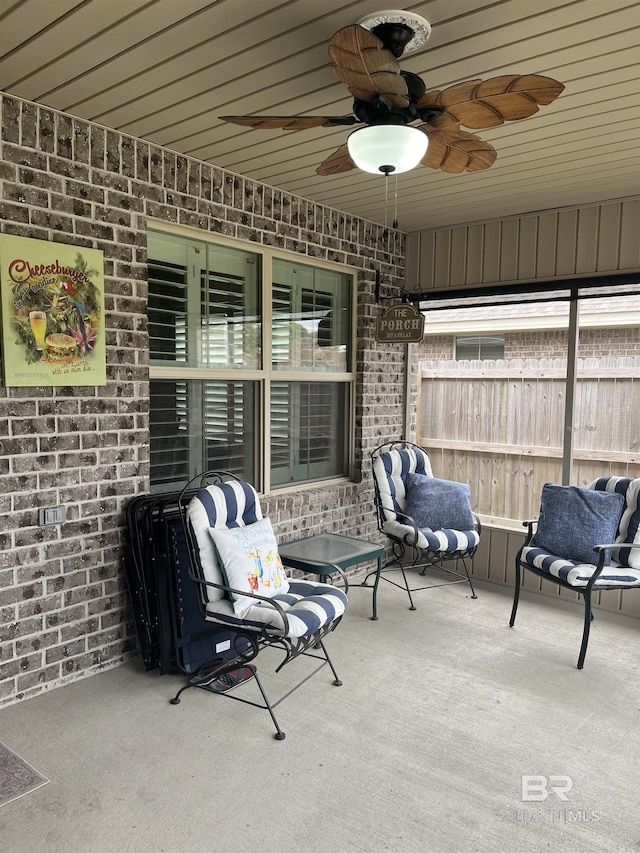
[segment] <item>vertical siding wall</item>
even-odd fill
[[[640,198],[635,197],[596,205],[560,209],[473,224],[412,233],[407,237],[406,288],[411,292],[453,289],[469,286],[535,282],[612,273],[640,271]]]
[[[522,283],[625,272],[640,272],[640,198],[634,197],[600,204],[551,210],[480,223],[416,232],[407,236],[406,289],[415,292],[438,291],[483,285]],[[524,540],[524,532],[486,527],[474,562],[473,573],[475,577],[513,587],[515,554]],[[600,592],[597,605],[604,609],[640,617],[640,590]],[[578,596],[527,573],[523,583],[525,590],[576,601]]]
[[[404,271],[403,238],[395,231],[386,237],[381,227],[101,127],[1,94],[2,121],[0,172],[0,230],[5,233],[100,249],[104,251],[107,355],[106,387],[0,388],[0,705],[112,666],[137,652],[122,562],[125,540],[124,510],[132,496],[148,491],[149,462],[146,232],[149,218],[290,251],[310,261],[315,258],[347,264],[358,270],[356,449],[356,482],[268,497],[265,508],[283,540],[326,530],[377,539],[367,455],[375,446],[402,433],[404,413],[405,347],[375,343],[373,322],[380,309],[372,300],[376,268],[400,286]],[[39,528],[38,507],[66,505],[68,522]]]

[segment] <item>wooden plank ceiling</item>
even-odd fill
[[[399,60],[402,68],[422,76],[429,91],[463,81],[512,73],[540,73],[559,79],[566,87],[560,98],[533,117],[477,133],[498,150],[495,166],[480,173],[452,175],[423,167],[389,180],[386,213],[384,179],[358,171],[327,177],[316,176],[315,166],[346,140],[350,128],[322,128],[291,132],[246,129],[219,121],[219,115],[342,115],[351,113],[352,98],[328,65],[327,43],[335,31],[386,5],[367,0],[4,0],[0,0],[0,89],[144,139],[377,222],[392,221],[396,206],[400,228],[406,232],[518,213],[630,196],[639,192],[640,160],[639,60],[640,0],[433,0],[405,5],[406,9],[424,16],[433,24],[432,37],[424,48]]]

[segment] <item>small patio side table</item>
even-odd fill
[[[349,583],[349,588],[372,588],[373,612],[371,620],[377,620],[377,592],[385,547],[377,544],[336,534],[326,533],[315,535],[279,545],[279,554],[284,564],[299,570],[318,574],[321,580],[335,570],[327,562],[344,570],[368,561],[377,560],[377,568],[366,575],[363,583],[357,584]],[[375,574],[374,582],[370,584],[366,581]]]

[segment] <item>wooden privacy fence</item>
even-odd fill
[[[543,483],[561,481],[566,392],[566,360],[545,358],[471,361],[425,361],[419,362],[417,440],[430,454],[435,476],[470,483],[474,508],[483,515],[519,520],[536,516]],[[578,360],[573,433],[573,485],[584,485],[603,475],[640,476],[640,357],[588,358]]]

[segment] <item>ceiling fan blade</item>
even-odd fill
[[[343,144],[323,161],[316,169],[316,173],[323,176],[341,173],[354,169],[356,166],[349,154],[347,145]]]
[[[461,130],[437,129],[428,124],[423,124],[418,127],[429,137],[429,145],[426,155],[421,161],[423,165],[450,173],[472,172],[486,169],[492,166],[496,159],[497,155],[495,148],[475,135]]]
[[[505,75],[486,80],[472,80],[451,86],[444,90],[429,92],[420,98],[417,105],[419,110],[434,107],[439,107],[460,124],[473,129],[488,128],[500,125],[507,121],[519,120],[535,114],[539,109],[539,105],[548,105],[559,96],[564,89],[564,85],[553,79],[542,75]]]
[[[400,67],[392,53],[384,47],[381,41],[366,28],[356,25],[351,25],[338,30],[332,38],[328,49],[334,71],[338,78],[347,85],[348,89],[355,98],[369,102],[380,96],[388,100],[392,107],[403,109],[409,105],[406,80],[400,75]]]
[[[332,117],[320,116],[291,116],[287,117],[269,116],[220,116],[219,118],[226,122],[257,129],[303,130],[318,127],[331,127],[341,125],[352,125],[360,122],[355,116]]]

